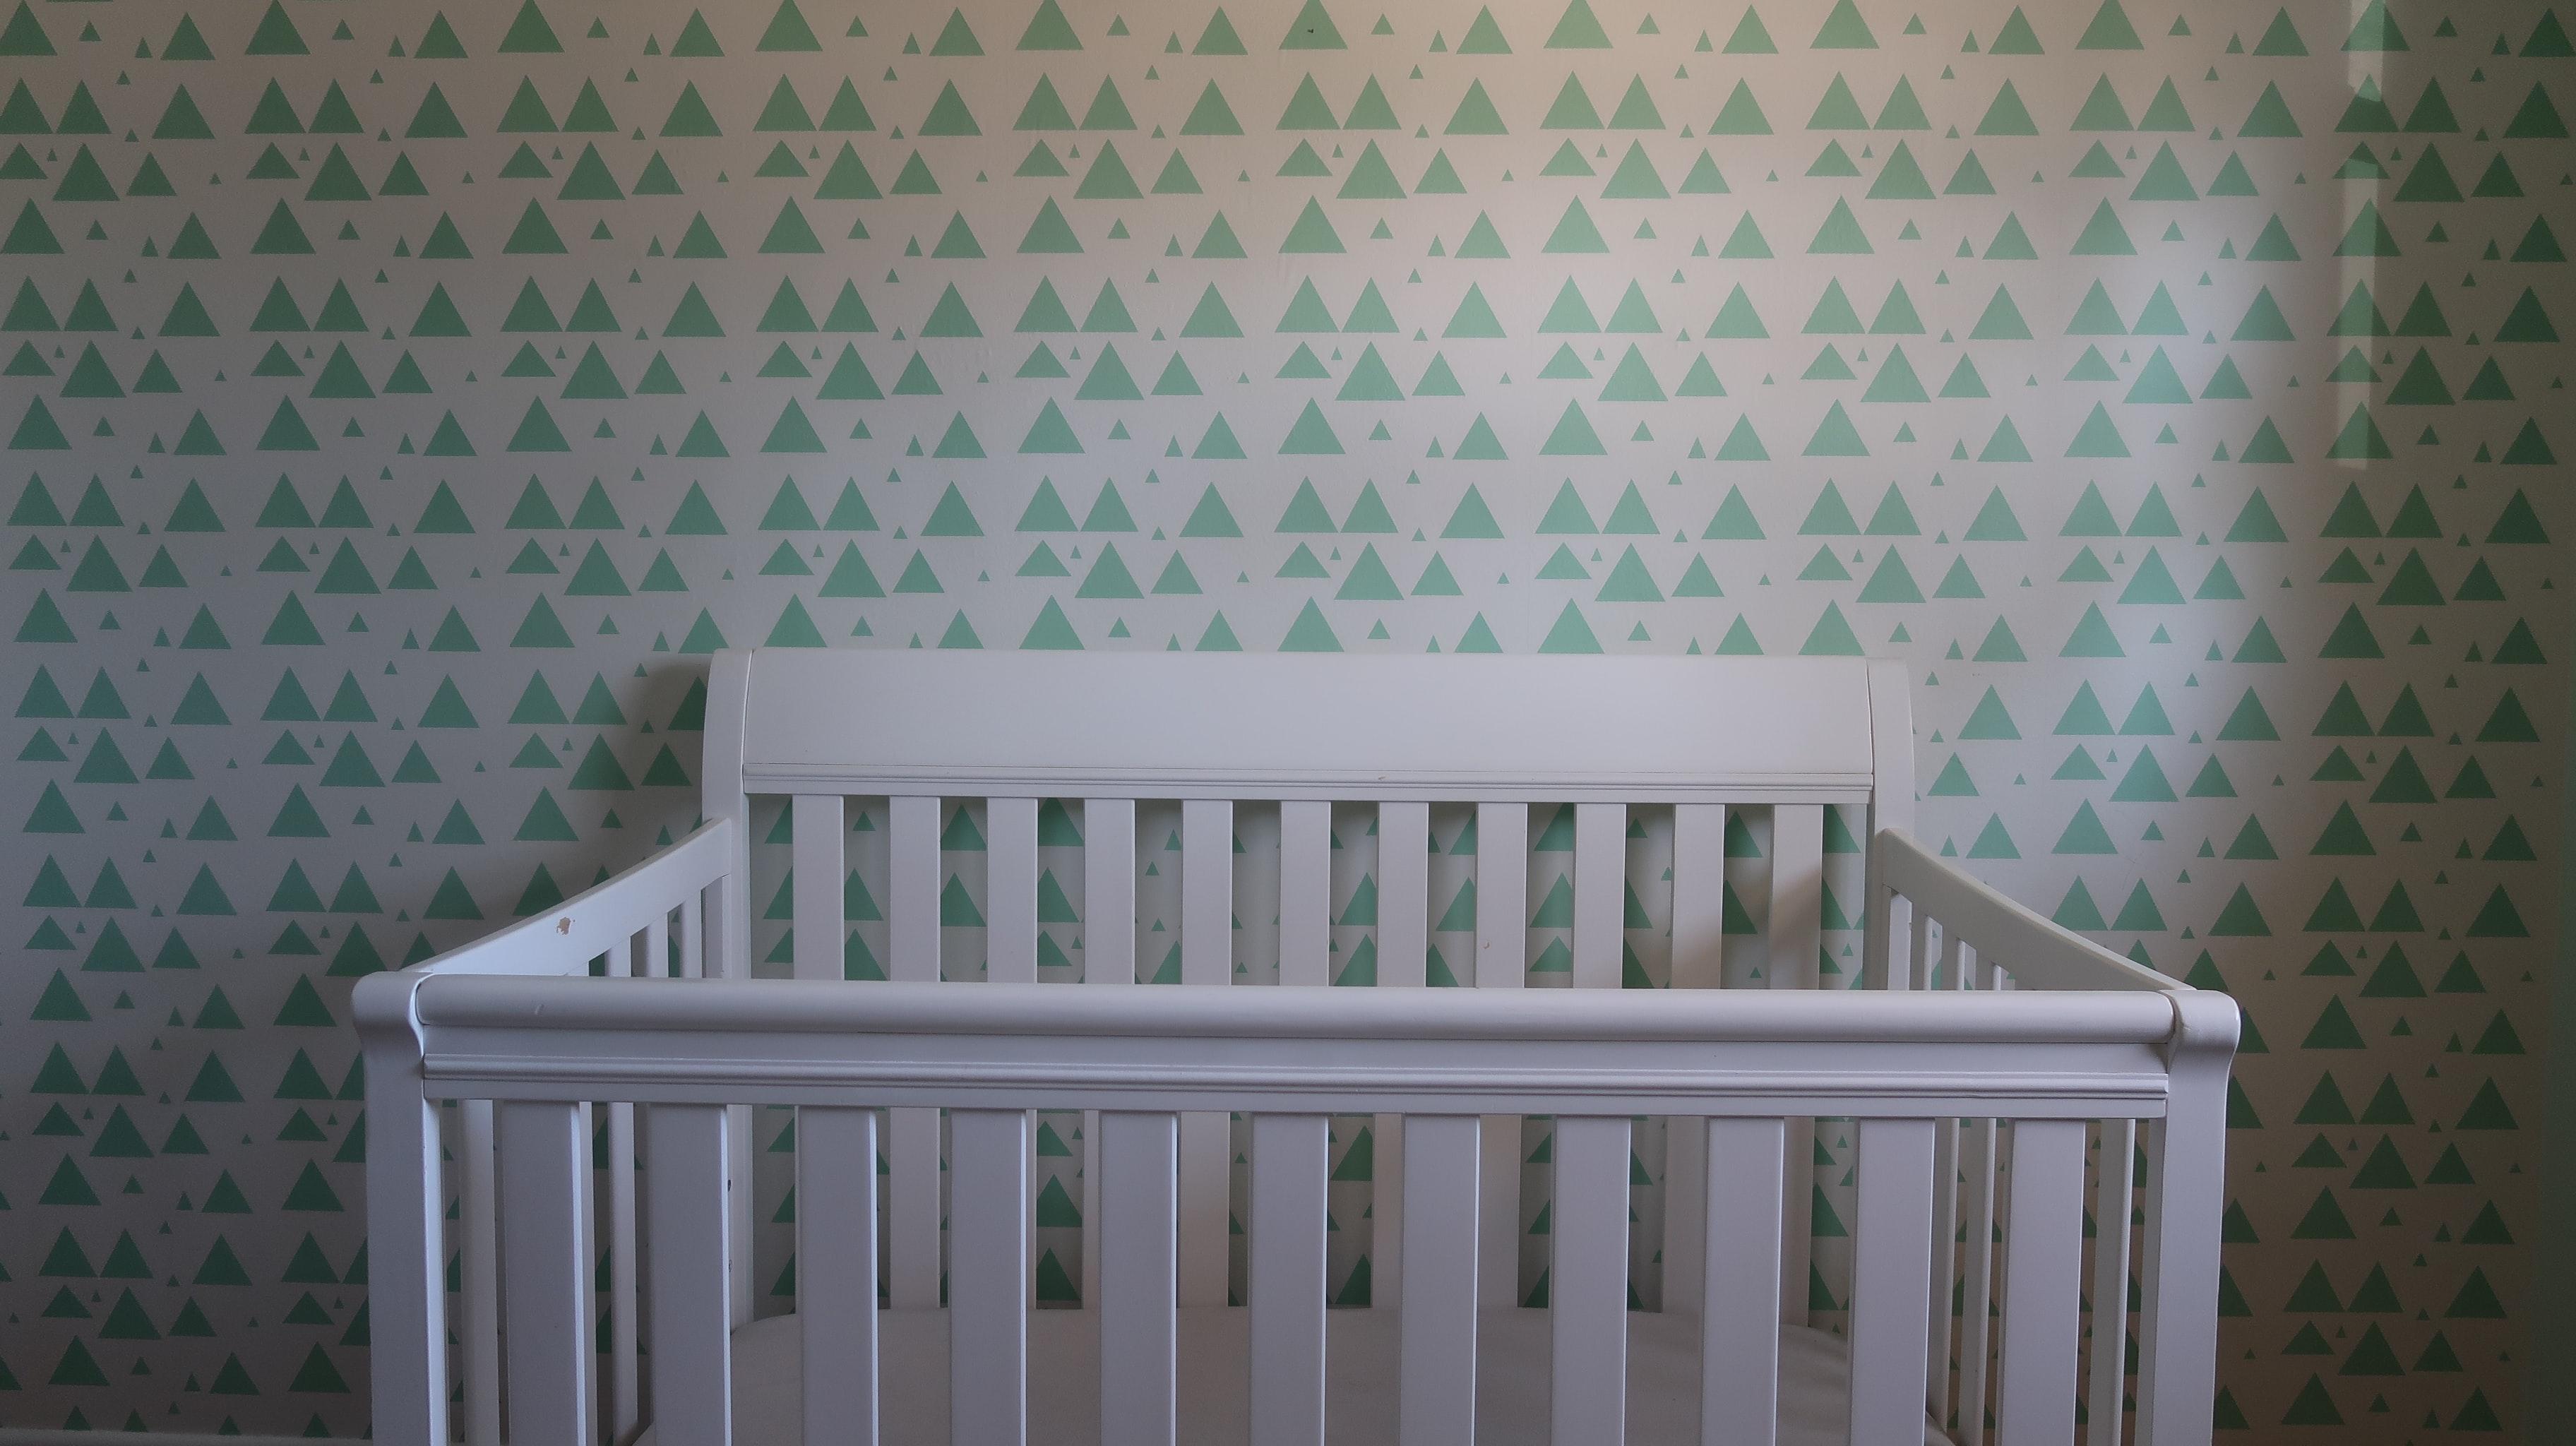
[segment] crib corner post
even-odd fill
[[[405,970],[361,979],[352,998],[368,1086],[371,1141],[366,1163],[369,1221],[372,1419],[373,1439],[387,1446],[448,1446],[448,1378],[443,1257],[443,1202],[438,1117],[426,1091],[413,990],[424,976]]]
[[[2207,1446],[2213,1436],[2221,1230],[2225,1196],[2224,1165],[2227,1081],[2240,1025],[2236,1005],[2222,994],[2181,989],[2172,995],[2177,1023],[2169,1054],[2169,1091],[2165,1118],[2150,1138],[2142,1271],[2136,1446]]]

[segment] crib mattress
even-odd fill
[[[1542,1310],[1487,1312],[1480,1320],[1477,1441],[1483,1446],[1547,1446],[1550,1316]],[[1328,1439],[1332,1446],[1395,1446],[1397,1313],[1362,1309],[1328,1314]],[[1179,1440],[1193,1445],[1244,1441],[1249,1314],[1241,1308],[1182,1309],[1179,1322]],[[1030,1315],[1030,1441],[1055,1446],[1095,1446],[1099,1439],[1096,1314],[1049,1310]],[[1699,1332],[1689,1317],[1631,1313],[1627,1440],[1634,1446],[1696,1446]],[[948,1332],[945,1311],[890,1311],[880,1315],[885,1446],[948,1446]],[[752,1322],[733,1333],[734,1439],[738,1446],[801,1446],[801,1351],[794,1316]],[[1778,1446],[1842,1446],[1846,1439],[1848,1366],[1843,1343],[1822,1331],[1782,1327]],[[1951,1446],[1927,1417],[1925,1446]],[[655,1446],[649,1429],[638,1446]]]

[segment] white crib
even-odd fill
[[[1859,661],[757,651],[718,654],[706,690],[705,824],[632,870],[480,942],[358,986],[368,1085],[374,1439],[383,1446],[791,1446],[1686,1442],[1717,1446],[2018,1446],[2206,1443],[2211,1437],[2226,1082],[2237,1012],[2069,933],[1957,870],[1910,837],[1912,742],[1903,668]],[[1033,1111],[1084,1114],[1080,1309],[1033,1309]],[[1370,1306],[1328,1310],[1326,1209],[1330,1120],[1375,1117]],[[754,1320],[753,1124],[793,1107],[795,1312]],[[1808,1327],[1816,1120],[1853,1137],[1858,1159],[1842,1330]],[[1532,806],[1572,810],[1571,990],[1527,986]],[[1332,870],[1338,806],[1374,822],[1375,988],[1327,988]],[[1621,988],[1632,824],[1670,838],[1670,988]],[[1445,989],[1427,989],[1434,810],[1475,828],[1474,927]],[[1041,805],[1079,823],[1080,983],[1041,983]],[[1827,808],[1868,822],[1861,972],[1825,989]],[[945,805],[976,800],[986,854],[980,960],[942,957]],[[1729,814],[1768,819],[1760,988],[1728,950]],[[1519,1304],[1524,1117],[1551,1119],[1545,1307]],[[1139,859],[1178,859],[1178,983],[1139,988]],[[786,841],[789,978],[753,978],[754,836]],[[1659,1240],[1631,1241],[1631,1137],[1663,1138]],[[883,901],[884,982],[844,983],[854,888]],[[1655,1270],[1660,1310],[1631,1309],[1637,1262]],[[1176,857],[1137,825],[1177,807]]]

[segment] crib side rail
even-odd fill
[[[607,1104],[605,1201],[590,1199],[591,1110],[585,1102],[547,1138],[501,1116],[490,1098],[458,1099],[452,1143],[443,1139],[438,1097],[423,1092],[415,997],[424,982],[449,977],[537,978],[587,976],[596,964],[610,976],[699,977],[722,954],[724,881],[733,869],[734,820],[719,817],[650,858],[546,911],[409,968],[360,981],[355,1010],[369,1079],[379,1082],[368,1162],[372,1249],[386,1262],[371,1288],[378,1429],[396,1439],[448,1446],[450,1371],[442,1215],[453,1191],[461,1240],[456,1329],[462,1365],[458,1433],[469,1446],[500,1446],[504,1436],[504,1282],[520,1265],[587,1268],[602,1235],[611,1261],[606,1296],[610,1342],[602,1409],[611,1440],[624,1441],[641,1420],[638,1202],[635,1195],[636,1116],[628,1101]],[[500,1179],[505,1172],[529,1176],[559,1166],[578,1191],[580,1209],[564,1221],[505,1224]],[[587,1402],[598,1365],[585,1354],[554,1363],[574,1371]],[[587,1308],[556,1326],[587,1342],[591,1325]],[[507,1363],[531,1390],[538,1384],[535,1360]]]
[[[1240,1110],[1254,1119],[1255,1420],[1300,1418],[1321,1400],[1322,1232],[1286,1224],[1321,1208],[1325,1116],[1393,1113],[1423,1132],[1402,1163],[1408,1193],[1447,1206],[1408,1220],[1467,1222],[1467,1233],[1424,1234],[1404,1256],[1407,1321],[1475,1322],[1478,1115],[1497,1110],[1557,1117],[1559,1188],[1553,1279],[1557,1440],[1620,1440],[1630,1118],[1669,1114],[1707,1131],[1706,1325],[1702,1394],[1711,1441],[1768,1441],[1776,1352],[1777,1209],[1789,1118],[1851,1116],[1861,1133],[1852,1373],[1854,1440],[1889,1439],[1947,1379],[1927,1358],[1923,1292],[1943,1226],[1933,1208],[1938,1130],[1959,1115],[2019,1121],[2001,1358],[2010,1439],[2073,1440],[2075,1274],[2085,1122],[2151,1123],[2161,1165],[2149,1192],[2141,1446],[2206,1441],[2208,1402],[2215,1263],[2217,1095],[2202,1064],[2233,1038],[2233,1019],[2196,992],[1460,992],[1439,999],[1381,990],[1067,990],[1040,985],[881,985],[858,991],[812,981],[573,979],[444,974],[360,997],[370,1042],[390,1057],[376,1107],[426,1122],[439,1098],[498,1101],[510,1222],[531,1247],[509,1255],[510,1418],[588,1426],[581,1310],[588,1284],[547,1243],[578,1238],[582,1101],[641,1101],[646,1117],[654,1417],[669,1439],[725,1439],[728,1104],[792,1104],[799,1109],[800,1280],[819,1297],[799,1322],[808,1359],[875,1361],[875,1227],[878,1108],[947,1107],[959,1190],[951,1280],[952,1421],[978,1425],[972,1440],[1023,1440],[1028,1298],[1027,1108],[1103,1110],[1103,1188],[1127,1203],[1105,1267],[1103,1380],[1137,1440],[1162,1440],[1172,1382],[1175,1120],[1190,1110]],[[436,1139],[418,1126],[372,1187],[392,1228],[378,1239],[382,1323],[377,1438],[410,1446],[444,1446],[435,1306],[441,1272]],[[1400,1397],[1425,1413],[1472,1396],[1473,1354],[1408,1328]],[[877,1383],[855,1370],[807,1376],[807,1418],[853,1428],[872,1413]]]
[[[2167,1049],[2168,1105],[2158,1120],[2101,1119],[2091,1172],[2090,1367],[2084,1392],[2089,1439],[2116,1443],[2125,1411],[2133,1207],[2139,1213],[2136,1438],[2141,1446],[2208,1441],[2215,1366],[2219,1228],[2222,1211],[2226,1083],[2241,1026],[2237,1008],[2225,995],[2190,988],[2078,935],[1977,879],[1899,830],[1883,828],[1873,839],[1873,902],[1886,937],[1884,987],[2001,998],[2164,995],[2174,1007],[2178,1026]],[[2074,1278],[2085,1270],[2080,1238],[2032,1247],[2042,1266],[2014,1252],[2015,1241],[2054,1227],[2026,1197],[2052,1190],[2056,1173],[2070,1199],[2087,1183],[2086,1144],[2081,1127],[2069,1138],[1971,1112],[1937,1127],[1935,1218],[1956,1224],[1962,1246],[1933,1255],[1926,1354],[1933,1410],[1966,1446],[1985,1446],[1989,1413],[2003,1441],[2072,1434],[2067,1402],[2029,1388],[2028,1349],[2030,1312],[2014,1305],[2034,1270]],[[2076,1368],[2076,1318],[2068,1315],[2040,1346]]]
[[[706,822],[660,852],[549,909],[396,973],[397,979],[446,974],[531,975],[583,975],[600,955],[616,955],[649,933],[657,943],[676,940],[682,952],[682,974],[695,975],[716,924],[702,908],[702,897],[730,872],[734,819],[718,818]],[[673,935],[662,935],[674,914],[682,915],[682,927]]]
[[[1899,916],[1889,930],[1891,948],[1902,952],[1902,935],[1909,922],[1929,920],[1938,923],[1945,939],[1955,939],[1974,951],[1976,958],[2008,969],[2017,988],[2050,990],[2174,990],[2177,982],[2131,961],[2058,924],[1958,867],[1906,832],[1882,828],[1873,839],[1875,886],[1891,895]],[[1912,978],[1891,974],[1889,988],[1927,987],[1931,982],[1919,953],[1910,959]]]
[[[857,990],[806,980],[581,980],[450,975],[422,981],[413,998],[423,1081],[432,1092],[463,1098],[1075,1109],[1368,1113],[1638,1114],[1961,1115],[1988,1105],[2013,1116],[2161,1115],[2176,1014],[2166,995],[1678,991],[1071,990],[1044,984],[880,984]]]

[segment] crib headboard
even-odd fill
[[[1904,666],[1858,659],[1019,653],[765,649],[716,655],[706,715],[709,813],[730,793],[941,791],[955,797],[1037,789],[1043,797],[1081,797],[1140,791],[1150,797],[1723,802],[1865,802],[1883,788],[1909,794],[1911,755]]]
[[[1178,982],[1235,983],[1236,883],[1237,828],[1256,812],[1277,831],[1276,978],[1287,985],[1332,983],[1334,806],[1373,808],[1376,984],[1423,986],[1433,950],[1428,865],[1432,806],[1473,808],[1478,857],[1473,956],[1442,961],[1459,985],[1517,988],[1526,982],[1532,905],[1525,872],[1493,863],[1528,856],[1536,804],[1542,826],[1571,805],[1571,985],[1621,986],[1631,809],[1671,810],[1671,983],[1711,987],[1722,982],[1730,809],[1752,809],[1767,820],[1765,986],[1816,984],[1824,929],[1826,808],[1841,805],[1859,837],[1910,824],[1913,784],[1906,669],[1863,659],[1009,653],[761,649],[718,653],[709,680],[704,759],[705,814],[736,819],[715,974],[750,975],[753,836],[791,842],[789,961],[797,978],[844,979],[854,799],[884,800],[884,975],[900,981],[942,979],[943,834],[960,799],[979,803],[986,863],[982,978],[1035,982],[1041,949],[1041,807],[1079,821],[1084,984],[1135,984],[1138,949],[1138,804],[1179,812]],[[927,1306],[939,1298],[939,1124],[935,1114],[895,1111],[886,1138],[892,1303]],[[1228,1122],[1219,1116],[1182,1121],[1179,1286],[1184,1302],[1224,1304],[1230,1279]],[[1520,1210],[1518,1121],[1490,1121],[1481,1270],[1490,1299],[1512,1300]],[[1791,1151],[1782,1315],[1805,1319],[1809,1161]],[[1375,1200],[1375,1303],[1396,1305],[1399,1199]],[[1703,1241],[1678,1231],[1664,1242],[1668,1279],[1691,1280]],[[1690,1161],[1675,1158],[1669,1218],[1698,1219]],[[1376,1131],[1376,1178],[1396,1178],[1402,1128],[1389,1118]],[[1096,1200],[1085,1198],[1084,1276],[1096,1276]],[[754,826],[755,799],[789,799],[783,822]],[[1883,929],[1873,929],[1863,974],[1883,980]],[[749,1316],[751,1269],[734,1270],[737,1320]]]

